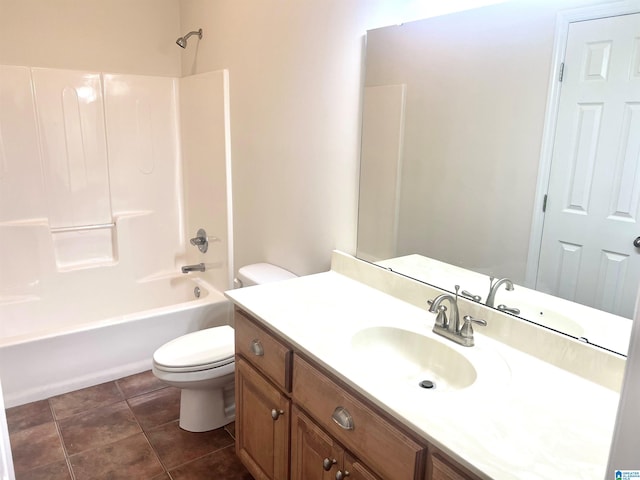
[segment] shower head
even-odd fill
[[[187,44],[187,40],[190,36],[194,35],[198,35],[198,38],[201,40],[203,32],[201,27],[198,31],[192,31],[185,35],[185,36],[181,37],[176,40],[176,44],[182,48],[186,48]]]

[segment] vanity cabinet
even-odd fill
[[[324,373],[299,356],[294,354],[293,377],[293,399],[295,403],[302,406],[316,422],[332,436],[364,462],[370,469],[377,472],[382,477],[397,480],[414,480],[421,479],[426,452],[426,448],[413,440],[369,407]]]
[[[427,472],[425,480],[474,480],[478,478],[471,473],[466,472],[464,468],[458,465],[441,452],[434,451],[434,449],[430,449],[427,465]]]
[[[351,480],[382,480],[374,474],[347,452],[332,437],[327,434],[312,420],[294,405],[292,411],[291,452],[291,480],[333,480],[337,478],[343,478]]]
[[[480,480],[474,476],[381,411],[329,372],[297,353],[283,341],[262,327],[241,311],[235,311],[236,350],[236,453],[256,480]]]
[[[290,419],[291,403],[286,391],[290,386],[291,350],[245,317],[238,311],[235,316],[236,350],[235,392],[236,396],[236,453],[256,480],[289,480]]]

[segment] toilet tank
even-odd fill
[[[258,285],[285,280],[295,278],[298,276],[282,268],[272,264],[266,263],[255,263],[240,268],[237,276],[234,280],[235,286],[237,288],[246,287],[254,285]]]

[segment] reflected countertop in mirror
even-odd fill
[[[632,322],[625,318],[552,296],[516,284],[512,292],[500,287],[495,296],[495,307],[505,306],[511,309],[516,308],[520,311],[517,316],[531,321],[537,324],[580,339],[614,352],[626,355],[628,347]],[[379,266],[400,274],[449,291],[455,291],[455,285],[460,285],[460,291],[479,296],[479,303],[485,303],[490,286],[490,277],[476,272],[458,267],[417,254],[413,254],[376,262]]]
[[[548,260],[540,247],[549,209],[560,209],[557,195],[543,205],[550,179],[554,139],[561,85],[555,76],[562,60],[556,52],[570,40],[571,27],[579,17],[623,16],[611,1],[568,0],[549,2],[516,1],[369,31],[367,35],[357,257],[377,264],[395,263],[393,270],[452,292],[454,283],[486,299],[489,276],[511,279],[516,286],[514,294],[530,292],[527,297],[518,299],[522,317],[617,352],[626,352],[638,282],[628,274],[640,264],[640,249],[631,248],[632,240],[625,237],[620,241],[631,253],[559,239],[561,258]],[[478,273],[484,285],[473,286],[450,278],[420,277],[420,262],[412,266],[411,259],[430,257],[448,266]],[[626,222],[632,229],[639,214],[640,195],[631,195]],[[585,197],[593,203],[598,191],[608,204],[622,190],[613,184]],[[553,286],[537,275],[543,262],[556,270],[546,276],[562,286]],[[629,133],[627,145],[639,149],[638,129],[618,128]],[[581,161],[575,169],[560,170],[559,179],[582,167],[589,174],[588,162]],[[597,247],[597,255],[588,267],[579,262]],[[640,32],[640,14],[626,16],[632,26]],[[613,229],[598,228],[599,236],[613,239]],[[632,60],[632,71],[640,71],[640,60]],[[589,289],[574,288],[580,282],[591,282]],[[628,184],[631,191],[640,190],[640,185]],[[599,35],[599,22],[591,27]],[[589,61],[599,58],[593,50]],[[622,171],[618,165],[606,168]],[[567,299],[561,302],[550,294]]]

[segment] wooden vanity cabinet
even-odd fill
[[[413,435],[373,407],[371,403],[356,394],[352,389],[318,366],[294,353],[290,346],[258,324],[243,312],[235,310],[236,350],[236,454],[256,480],[481,480],[441,452]]]
[[[431,447],[429,453],[427,463],[427,468],[425,480],[480,480],[478,477],[469,472],[463,467],[459,465],[444,454]]]
[[[296,406],[292,407],[291,456],[291,480],[334,480],[341,475],[347,480],[382,480],[373,473],[351,455],[339,444]]]
[[[344,468],[344,472],[349,474],[348,479],[346,480],[380,480],[380,478],[371,472],[361,463],[354,458],[348,453],[345,453]]]
[[[256,480],[289,480],[290,423],[291,403],[286,388],[290,388],[291,350],[255,324],[240,312],[236,312],[235,319],[236,341],[235,345],[236,351],[235,389],[236,399],[236,454]]]
[[[326,374],[296,354],[293,363],[293,401],[307,412],[312,419],[349,451],[360,459],[363,467],[386,479],[401,480],[422,480],[426,455],[426,446],[415,441]],[[369,478],[377,478],[371,474]]]

